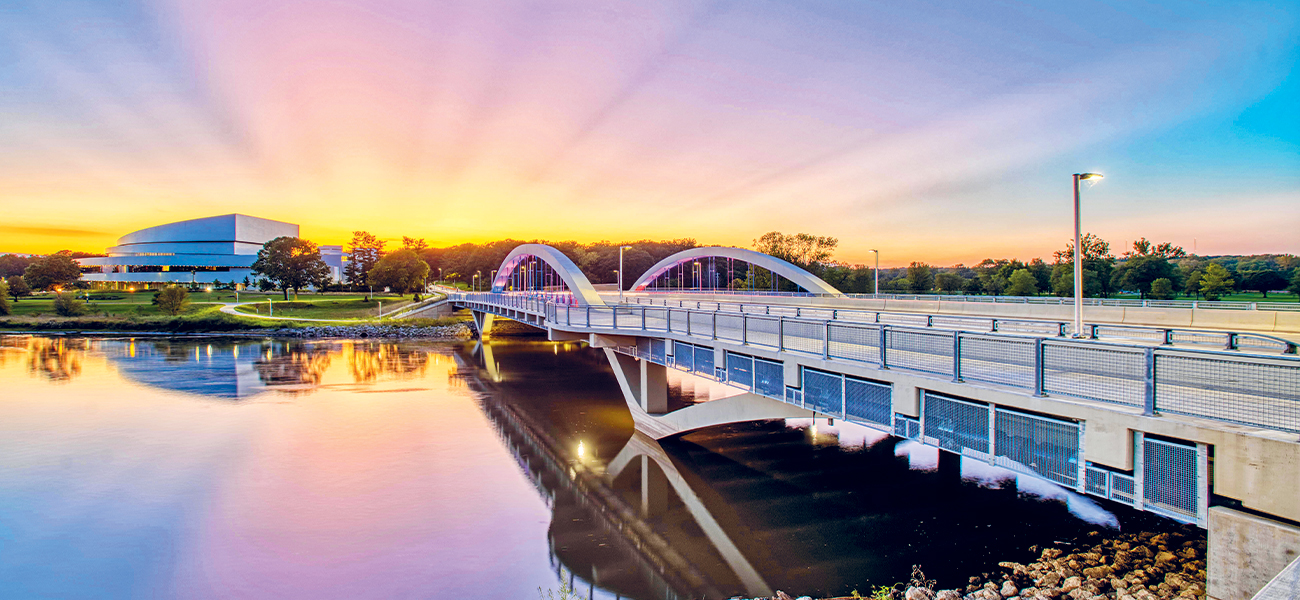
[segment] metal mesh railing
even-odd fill
[[[894,434],[900,438],[919,440],[921,428],[919,419],[898,413],[895,413],[893,417]]]
[[[961,375],[964,380],[980,381],[1022,388],[1032,389],[1035,383],[1035,339],[997,338],[976,334],[961,334]]]
[[[680,342],[674,342],[673,350],[674,363],[677,367],[688,370],[693,370],[694,358],[693,346]]]
[[[1079,474],[1079,456],[1082,432],[1080,426],[1076,423],[997,408],[995,420],[997,464],[1011,469],[1034,473],[1068,487],[1077,487]]]
[[[844,381],[844,393],[845,409],[844,419],[858,419],[881,425],[891,425],[892,403],[892,385],[887,383],[874,382],[851,377],[846,377]]]
[[[830,358],[844,359],[879,364],[880,360],[879,344],[880,340],[879,326],[830,324],[829,329],[830,342],[829,347]]]
[[[1145,508],[1158,512],[1166,511],[1181,517],[1196,519],[1198,512],[1198,471],[1197,448],[1145,437],[1143,441],[1143,499]]]
[[[824,349],[824,341],[825,325],[820,322],[816,322],[786,319],[783,324],[783,333],[782,340],[784,349],[809,353],[822,354]]]
[[[1110,482],[1109,471],[1088,465],[1086,468],[1085,475],[1085,492],[1102,497],[1109,497],[1109,486]]]
[[[819,413],[836,416],[843,417],[843,377],[810,369],[804,368],[803,375],[804,406],[813,409]]]
[[[889,329],[886,333],[886,359],[888,366],[918,371],[946,375],[953,375],[953,338],[951,333]]]
[[[1132,504],[1135,498],[1135,482],[1132,476],[1116,473],[1110,473],[1110,483],[1109,498],[1121,502]]]
[[[645,309],[644,312],[645,321],[647,330],[664,331],[668,331],[667,309]]]
[[[713,325],[711,313],[693,312],[689,312],[689,321],[690,325],[689,330],[692,337],[712,338],[712,333]]]
[[[1145,394],[1145,355],[1142,349],[1111,346],[1068,344],[1045,342],[1044,347],[1044,392],[1139,407],[1143,406]]]
[[[756,393],[778,399],[783,397],[785,387],[784,376],[784,366],[780,363],[755,358],[753,364],[754,383],[753,388]]]
[[[739,315],[721,314],[717,314],[717,335],[719,339],[739,342],[743,340],[744,317]]]
[[[1300,365],[1247,362],[1225,356],[1221,358],[1202,355],[1157,354],[1155,358],[1157,375],[1155,403],[1158,411],[1170,413],[1204,417],[1300,433]]]
[[[989,407],[933,393],[928,391],[923,391],[923,434],[927,441],[943,449],[959,453],[968,450],[986,456],[990,453],[989,425],[990,421]]]
[[[754,386],[754,362],[752,357],[727,351],[726,358],[727,379],[730,384],[747,389],[752,389]]]
[[[693,360],[692,372],[711,378],[716,378],[714,366],[714,349],[697,346],[693,348]]]
[[[766,317],[748,316],[746,320],[747,333],[746,338],[748,344],[776,348],[778,344],[779,332],[779,319],[774,317]]]

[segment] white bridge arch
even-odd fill
[[[514,291],[551,292],[556,290],[561,281],[577,305],[602,305],[606,304],[585,275],[576,264],[559,250],[545,244],[523,244],[513,249],[502,262],[492,283],[492,292],[499,293]]]
[[[765,269],[799,286],[808,292],[821,295],[842,296],[840,291],[801,267],[779,258],[755,251],[741,248],[712,246],[693,248],[676,253],[658,262],[643,274],[631,287],[631,291],[643,291],[659,277],[675,267],[693,262],[701,258],[713,257],[734,259]]]

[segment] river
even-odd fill
[[[712,428],[657,442],[636,433],[603,353],[581,345],[521,339],[486,343],[0,336],[0,598],[529,598],[571,587],[587,598],[666,599],[788,593],[830,596],[906,580],[916,563],[943,587],[957,587],[1004,560],[1027,561],[1036,546],[1072,540],[1098,528],[1169,527],[1151,517],[967,459],[940,458],[937,451],[848,423],[767,421]],[[718,385],[674,372],[670,395],[674,403],[700,402],[726,392]]]

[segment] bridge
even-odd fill
[[[479,335],[489,335],[494,317],[505,317],[545,330],[552,340],[581,340],[605,352],[639,431],[653,440],[729,422],[811,416],[849,421],[1208,529],[1210,540],[1209,593],[1218,599],[1249,597],[1300,553],[1300,362],[1284,325],[1218,330],[1177,319],[1141,324],[1097,318],[1085,311],[1085,331],[1073,332],[1067,322],[1048,318],[891,311],[841,294],[799,266],[748,250],[716,247],[692,249],[662,260],[631,286],[632,294],[600,293],[569,258],[548,245],[522,244],[502,262],[490,292],[450,294],[453,304],[471,310]],[[736,388],[736,395],[669,411],[666,369],[680,370]]]

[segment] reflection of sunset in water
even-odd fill
[[[398,379],[424,378],[433,353],[423,349],[415,349],[393,343],[369,342],[342,342],[342,353],[348,364],[355,382],[360,383],[374,382],[382,376],[393,376]]]
[[[0,352],[0,367],[5,365],[6,357],[11,355],[10,348],[14,348],[20,343],[25,342],[27,371],[32,375],[58,382],[68,382],[81,374],[86,351],[89,347],[89,340],[70,340],[63,338],[28,337],[24,340],[18,339],[5,344],[5,351]]]

